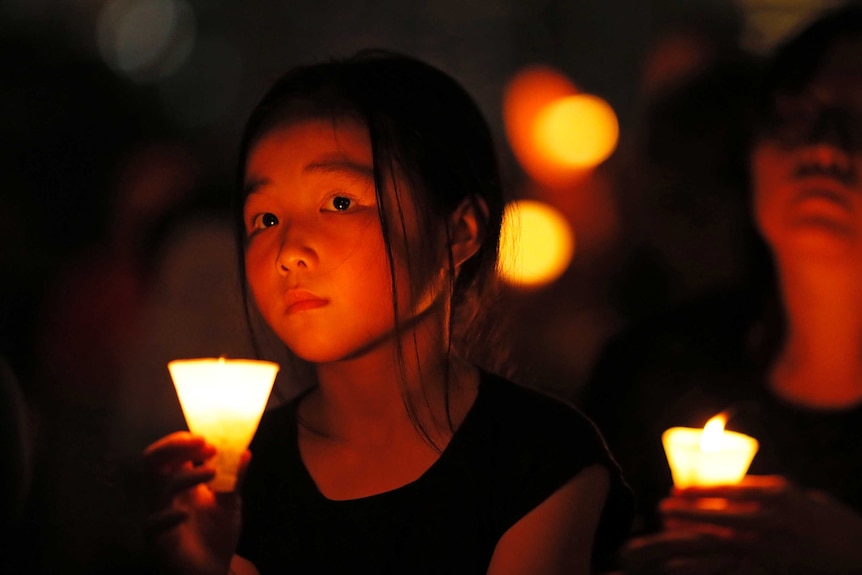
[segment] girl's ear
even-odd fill
[[[465,198],[449,217],[450,247],[452,256],[456,269],[476,253],[481,246],[488,214],[487,204],[480,198],[475,196],[471,198]]]

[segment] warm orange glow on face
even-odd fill
[[[548,205],[537,201],[523,200],[508,204],[504,216],[498,271],[502,279],[508,283],[524,287],[544,285],[558,278],[568,267],[574,252],[574,235],[569,224],[560,212]]]
[[[536,116],[533,126],[533,137],[538,147],[548,160],[564,167],[579,168],[589,168],[597,165],[606,159],[615,149],[619,133],[617,118],[612,108],[601,98],[586,94],[578,94],[558,99],[542,108]]]

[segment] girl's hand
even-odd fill
[[[677,490],[659,505],[667,529],[662,533],[634,540],[627,547],[624,560],[629,573],[654,572],[688,574],[715,573],[862,573],[862,517],[838,501],[822,493],[802,490],[778,476],[749,476],[738,486]]]
[[[203,575],[208,574],[227,574],[238,540],[241,526],[240,500],[237,492],[215,493],[205,484],[215,476],[215,469],[203,463],[215,454],[215,448],[207,444],[204,439],[186,432],[176,432],[153,443],[145,449],[143,459],[148,488],[149,514],[144,528],[147,540],[164,566],[172,573]],[[240,470],[240,477],[250,457],[250,453],[246,452]]]

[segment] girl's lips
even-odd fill
[[[303,311],[320,307],[321,307],[329,303],[325,300],[303,300],[289,306],[286,311],[289,314],[297,313]]]
[[[328,305],[328,300],[319,297],[309,292],[293,290],[288,292],[285,298],[286,304],[286,313],[291,314]]]

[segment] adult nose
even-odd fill
[[[809,143],[819,143],[830,144],[842,150],[853,151],[858,142],[854,142],[854,134],[852,134],[852,120],[842,109],[829,107],[820,111],[809,135]]]

